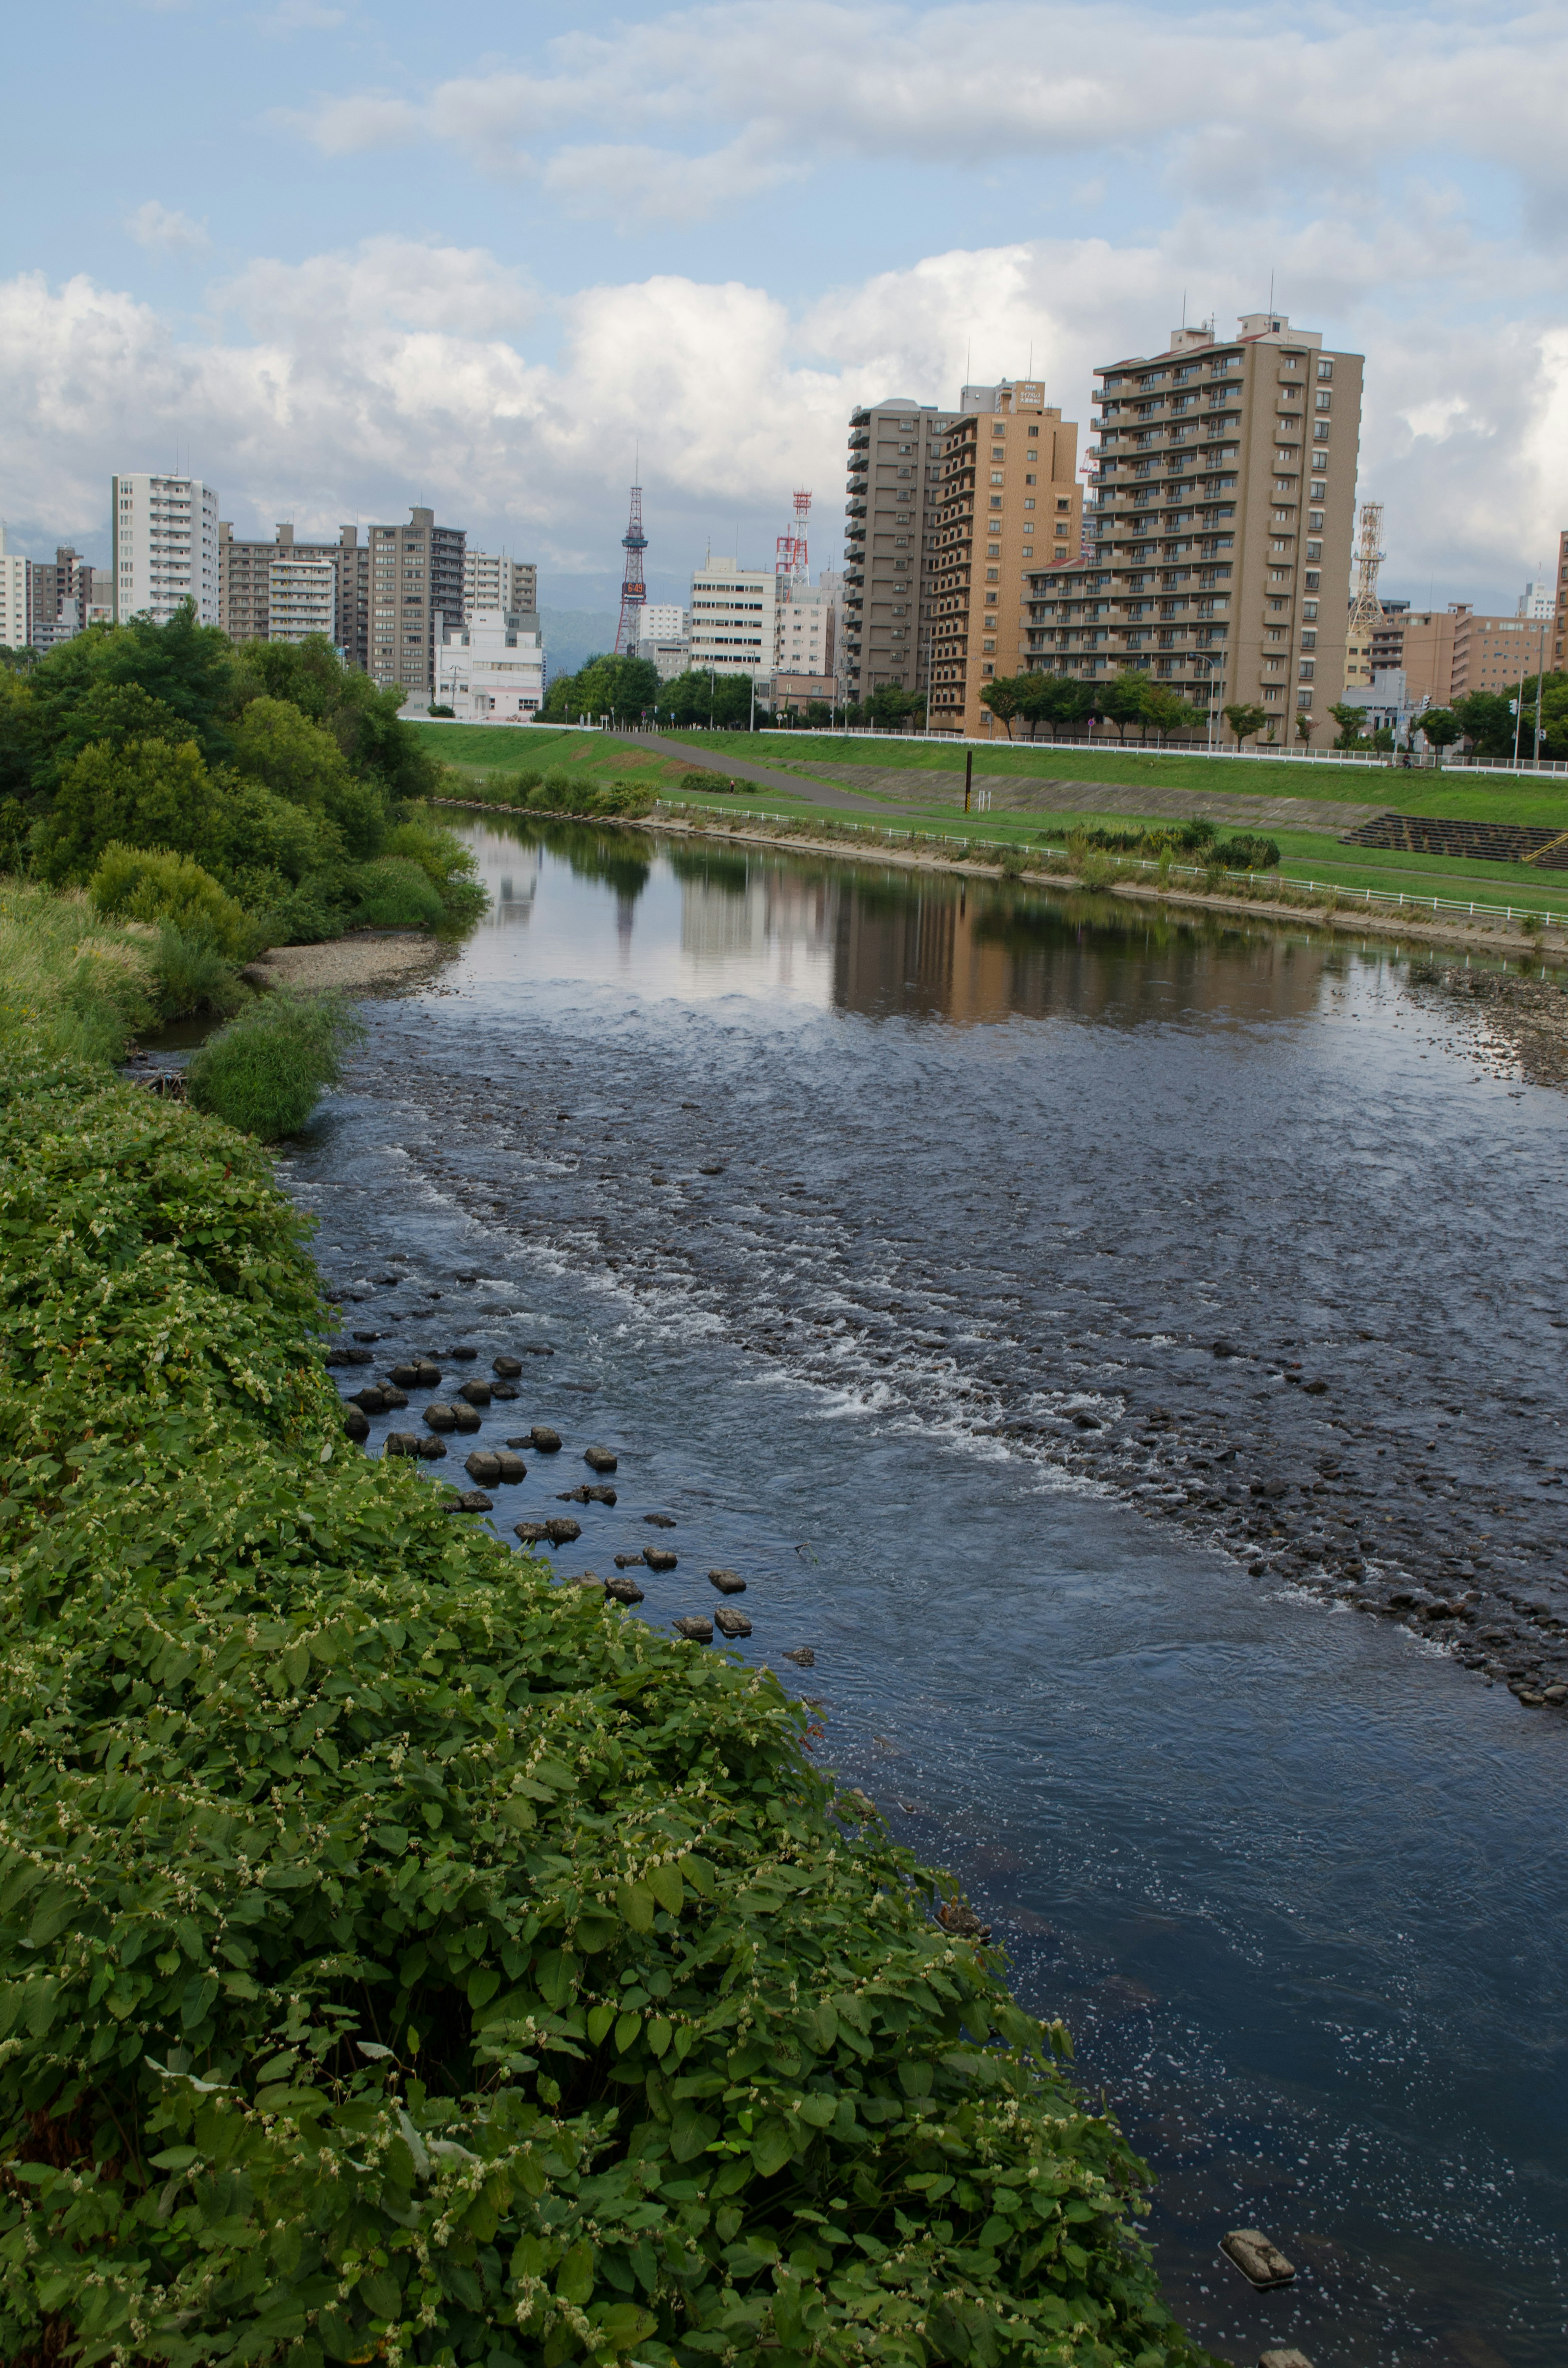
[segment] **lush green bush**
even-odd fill
[[[50,1054],[74,1054],[102,1063],[119,1059],[132,1032],[154,1017],[156,930],[142,923],[108,923],[97,915],[85,894],[55,895],[35,887],[0,882],[0,1043],[40,1045]]]
[[[437,823],[426,810],[416,808],[388,833],[383,848],[387,857],[417,864],[439,897],[445,924],[452,928],[467,926],[487,909],[487,893],[479,881],[474,856],[449,829]]]
[[[1131,2221],[1141,2174],[1109,2117],[1085,2110],[1058,2068],[1064,2037],[1017,2010],[985,1951],[930,1917],[940,1884],[813,1766],[805,1715],[769,1676],[669,1637],[450,1519],[410,1466],[344,1452],[337,1399],[304,1344],[319,1308],[301,1230],[253,1148],[213,1121],[40,1057],[0,1051],[0,1765],[6,1787],[0,1869],[0,2351],[82,2362],[390,2362],[555,2368],[567,2362],[888,2363],[1156,2368],[1199,2358],[1167,2319]]]
[[[274,990],[199,1046],[186,1068],[187,1093],[193,1108],[218,1116],[233,1128],[268,1142],[301,1131],[324,1089],[340,1077],[343,1050],[363,1035],[363,1024],[350,1008],[331,996],[298,996]]]
[[[354,917],[358,925],[381,928],[437,929],[447,918],[441,897],[419,864],[404,858],[385,857],[358,867],[356,876],[358,901]]]
[[[171,924],[188,941],[206,944],[231,962],[244,962],[266,942],[244,907],[199,865],[179,855],[115,844],[107,848],[87,886],[95,909],[108,916]]]

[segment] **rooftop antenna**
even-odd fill
[[[1274,311],[1275,285],[1276,274],[1274,268],[1271,268],[1268,305],[1268,311],[1271,318]]]
[[[1182,298],[1181,327],[1184,332],[1187,324],[1186,320],[1187,299],[1187,291],[1184,289]]]

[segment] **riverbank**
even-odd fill
[[[472,811],[549,821],[591,822],[678,837],[709,838],[730,844],[772,847],[784,851],[984,880],[1006,880],[1054,893],[1110,894],[1122,901],[1306,926],[1339,935],[1392,939],[1558,963],[1568,962],[1568,939],[1560,931],[1532,932],[1521,926],[1394,916],[1382,909],[1338,904],[1310,894],[1225,892],[1115,876],[1115,866],[1102,858],[1092,859],[1089,873],[1040,869],[1008,851],[1008,860],[991,861],[931,847],[894,845],[844,823],[832,837],[803,825],[774,826],[745,817],[675,815],[654,807],[640,816],[557,811],[448,797],[437,803]]]
[[[930,1912],[952,1886],[892,1844],[866,1800],[838,1793],[802,1750],[806,1716],[771,1677],[631,1618],[600,1589],[557,1585],[399,1459],[354,1452],[313,1338],[325,1315],[303,1224],[245,1137],[48,1048],[7,1012],[0,1040],[0,1218],[9,1321],[0,1376],[0,1734],[12,1916],[0,1929],[0,1982],[26,2016],[0,2062],[0,2142],[19,2174],[0,2191],[0,2347],[8,2359],[98,2345],[164,2354],[302,2340],[345,2359],[440,2338],[466,2362],[514,2339],[673,2368],[691,2342],[745,2361],[808,2335],[816,2357],[851,2368],[870,2328],[907,2348],[928,2319],[1031,2368],[1093,2358],[1198,2368],[1201,2354],[1170,2324],[1135,2227],[1142,2172],[1108,2116],[1085,2111],[1057,2066],[1066,2034],[1019,2012],[969,1925]],[[271,2259],[263,2289],[248,2274],[260,2236],[278,2224],[337,2231]],[[832,2198],[831,2227],[801,2198]]]

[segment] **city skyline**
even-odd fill
[[[1143,0],[1108,20],[1084,6],[808,7],[783,25],[760,8],[577,10],[570,34],[483,4],[467,18],[460,74],[437,25],[400,0],[372,22],[318,0],[289,0],[242,19],[198,0],[183,7],[110,8],[84,57],[70,20],[33,15],[17,28],[0,257],[0,509],[16,548],[93,547],[112,472],[173,467],[219,484],[237,534],[258,539],[288,517],[302,541],[425,504],[488,548],[527,552],[564,598],[611,573],[640,438],[653,582],[674,588],[711,547],[763,560],[798,484],[819,492],[818,560],[838,557],[834,503],[848,413],[895,395],[946,408],[962,382],[1037,374],[1066,416],[1086,419],[1095,361],[1211,313],[1221,332],[1268,302],[1369,359],[1361,493],[1387,505],[1390,594],[1504,609],[1551,555],[1568,504],[1568,356],[1555,209],[1558,95],[1568,73],[1568,35],[1494,6],[1440,22],[1387,9],[1340,21],[1221,6],[1200,23]],[[69,88],[77,165],[67,195],[36,203]],[[149,136],[178,119],[177,145]]]

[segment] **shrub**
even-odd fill
[[[169,924],[190,944],[204,944],[232,962],[244,962],[266,941],[242,906],[199,865],[183,856],[115,844],[105,849],[87,890],[97,911],[108,916]]]
[[[385,857],[358,867],[354,876],[358,894],[354,921],[371,928],[403,929],[435,929],[441,927],[447,916],[439,894],[420,864],[403,858]]]
[[[1254,834],[1237,833],[1227,840],[1215,843],[1210,852],[1210,860],[1232,871],[1267,871],[1277,869],[1280,860],[1280,851],[1277,843],[1270,838]]]
[[[687,791],[714,790],[721,786],[719,780],[711,771],[692,769],[681,776],[679,785],[682,790]]]
[[[105,924],[84,894],[55,895],[35,886],[0,885],[0,1041],[38,1042],[49,1053],[106,1062],[119,1059],[131,1034],[154,1016],[154,930],[143,924]]]
[[[338,1081],[344,1048],[363,1037],[363,1022],[335,997],[294,996],[278,992],[253,1005],[200,1047],[187,1067],[187,1094],[193,1106],[264,1142],[297,1133],[306,1124],[323,1088]]]
[[[240,1009],[248,999],[247,991],[233,964],[206,939],[188,937],[171,921],[161,924],[153,958],[156,979],[157,1008],[160,1017],[169,1021],[201,1012],[225,1019]]]
[[[423,808],[388,832],[384,851],[385,857],[417,864],[439,898],[445,926],[460,928],[480,917],[487,908],[489,896],[478,879],[475,859],[451,831],[434,821]]]

